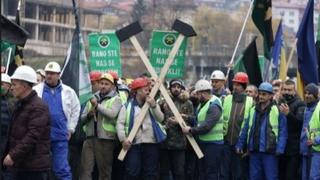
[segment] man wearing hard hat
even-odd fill
[[[158,172],[159,152],[159,144],[165,140],[166,134],[160,123],[164,120],[164,115],[156,101],[148,96],[150,91],[150,85],[147,78],[136,78],[130,85],[133,94],[133,98],[129,100],[127,104],[123,106],[119,114],[117,124],[117,131],[118,137],[124,149],[128,150],[125,160],[125,180],[151,179],[157,179]],[[144,103],[149,103],[150,108],[145,116],[141,125],[132,143],[127,138],[134,124],[135,117],[140,113]]]
[[[247,119],[244,126],[241,131],[236,146],[235,145],[237,153],[241,154],[245,151],[248,150],[250,154],[249,167],[249,179],[260,179],[273,180],[278,179],[278,156],[284,153],[285,148],[287,139],[287,131],[286,118],[284,114],[280,112],[277,106],[273,100],[273,89],[271,84],[267,82],[262,82],[258,88],[259,94],[259,100],[255,107],[251,108]]]
[[[226,78],[223,72],[219,70],[214,70],[216,71],[213,71],[210,77],[211,80],[212,92],[215,96],[224,98],[225,96],[229,94],[228,90],[225,88],[225,84]]]
[[[80,103],[78,98],[74,90],[68,86],[62,83],[60,79],[60,75],[61,69],[59,64],[55,62],[49,62],[45,67],[45,75],[46,73],[45,81],[35,86],[34,87],[39,97],[40,97],[48,104],[50,112],[51,122],[51,144],[52,158],[53,162],[52,169],[54,174],[57,179],[71,179],[72,175],[68,161],[68,141],[70,138],[72,133],[74,133],[78,120],[80,112]]]
[[[111,180],[111,176],[113,159],[113,153],[115,144],[116,136],[116,129],[115,127],[118,114],[122,106],[121,100],[117,93],[115,89],[114,79],[112,75],[108,73],[104,73],[106,74],[101,75],[99,82],[100,87],[98,92],[95,93],[95,97],[90,100],[87,104],[81,116],[81,121],[84,125],[84,128],[87,138],[84,142],[81,160],[82,161],[81,168],[80,176],[80,180],[90,180],[93,179],[91,175],[94,167],[96,161],[99,173],[99,179],[104,179]]]
[[[9,136],[6,151],[6,155],[2,163],[5,167],[9,167],[12,171],[13,175],[12,179],[33,179],[46,180],[48,177],[48,171],[51,165],[50,156],[50,118],[48,106],[39,98],[34,90],[32,90],[32,86],[37,82],[36,72],[29,66],[19,66],[15,71],[11,77],[12,83],[12,88],[11,86],[12,93],[18,100],[18,107],[14,112],[9,131]]]
[[[187,126],[182,129],[185,134],[191,134],[198,137],[200,147],[204,154],[204,156],[199,162],[199,175],[201,180],[214,180],[219,179],[222,156],[223,146],[224,142],[223,135],[223,128],[222,107],[221,100],[216,96],[211,94],[211,85],[209,81],[205,80],[199,80],[195,86],[195,90],[199,99],[200,103],[197,110],[197,126],[193,127]]]
[[[2,72],[1,77],[1,110],[0,129],[0,159],[3,159],[5,147],[7,142],[8,136],[8,132],[14,107],[13,97],[12,99],[11,94],[9,91],[11,86],[11,80],[10,76]],[[4,179],[9,178],[10,174],[9,171],[2,171],[2,168],[0,168],[0,177]]]

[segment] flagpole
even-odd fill
[[[227,80],[232,66],[234,61],[235,56],[243,34],[245,28],[248,20],[251,13],[251,10],[253,6],[254,2],[254,0],[252,0],[249,7],[248,11],[246,15],[245,21],[244,22],[239,36],[231,59],[228,65],[229,66],[227,72],[226,76],[226,80]]]
[[[296,49],[296,45],[298,40],[299,39],[295,38],[293,45],[291,49],[289,57],[287,63],[286,71],[288,72],[289,66],[291,63],[295,49]]]
[[[11,57],[12,51],[12,47],[9,48],[9,53],[6,67],[5,73],[8,74],[9,68]]]

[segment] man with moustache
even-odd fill
[[[241,131],[238,141],[236,145],[236,149],[237,153],[242,154],[246,149],[250,152],[249,159],[249,179],[253,180],[258,179],[274,180],[278,179],[278,158],[277,156],[283,153],[285,149],[287,137],[286,120],[285,115],[280,112],[276,106],[273,101],[273,96],[272,85],[266,82],[262,82],[258,88],[259,92],[259,100],[255,107],[250,109],[250,113],[246,121],[244,126]]]
[[[279,104],[279,111],[286,115],[287,120],[288,136],[287,142],[284,154],[280,156],[279,165],[279,171],[280,179],[287,180],[301,180],[300,166],[301,158],[300,159],[299,149],[300,135],[302,127],[304,114],[305,106],[304,102],[300,99],[296,92],[296,88],[295,84],[292,80],[288,80],[283,83],[282,88],[282,93],[281,98],[278,104]]]
[[[173,180],[184,180],[185,155],[186,145],[187,143],[183,133],[179,124],[167,103],[163,100],[159,103],[165,116],[164,122],[167,133],[167,138],[161,147],[160,156],[160,179],[165,180],[170,179],[170,173],[172,174]],[[174,79],[169,82],[169,89],[171,97],[176,107],[186,123],[190,125],[194,117],[194,113],[193,106],[191,101],[189,101],[189,96],[187,92],[182,90],[183,88],[183,82],[179,79]]]

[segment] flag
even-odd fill
[[[314,83],[317,84],[319,79],[318,78],[318,72],[316,52],[314,41],[314,26],[313,22],[314,12],[314,0],[309,0],[306,8],[296,36],[297,40],[298,67],[297,78],[297,92],[302,99],[304,96],[304,91],[303,93],[304,86],[310,83]]]
[[[278,26],[277,32],[276,33],[274,45],[272,51],[272,62],[274,73],[273,77],[276,77],[273,79],[277,79],[279,72],[279,61],[281,53],[281,49],[283,45],[283,35],[282,24],[282,20],[281,20]]]
[[[258,54],[256,46],[256,36],[253,40],[244,51],[241,56],[237,59],[233,68],[234,73],[239,72],[246,72],[248,75],[250,84],[253,84],[257,86],[258,87],[262,81],[261,70],[260,66],[263,64],[258,57]]]
[[[67,56],[64,63],[61,75],[62,82],[74,89],[78,96],[81,104],[86,103],[92,96],[88,65],[85,53],[84,42],[81,33],[79,25],[78,16],[74,0],[73,1],[73,6],[74,10],[76,27],[73,35],[72,40],[67,52]]]
[[[280,58],[280,63],[279,78],[280,79],[284,82],[286,80],[287,76],[287,69],[288,71],[287,66],[286,55],[286,51],[284,47],[284,46],[281,47]]]
[[[9,65],[8,74],[11,75],[12,75],[15,70],[18,66],[20,66],[24,64],[23,61],[23,46],[17,45],[15,46],[14,57],[14,61],[11,61]],[[17,9],[16,14],[16,18],[15,20],[16,24],[20,26],[20,12],[21,0],[19,0]]]
[[[272,24],[272,4],[271,0],[255,0],[253,9],[252,14],[252,19],[254,23],[262,35],[264,40],[264,54],[267,59],[271,59],[271,48],[273,45],[273,41],[274,41],[273,37]]]
[[[11,21],[2,15],[1,16],[0,22],[1,32],[1,41],[5,41],[12,44],[17,44],[21,46],[24,46],[27,40],[29,33],[21,27],[15,23]]]
[[[310,83],[314,83],[317,84],[319,79],[318,78],[317,58],[314,39],[314,26],[313,22],[314,12],[314,0],[309,0],[302,19],[298,32],[296,36],[297,40],[297,44],[298,64],[298,69],[303,85],[306,85]]]
[[[316,50],[318,61],[317,59],[318,69],[318,79],[320,82],[320,15],[319,13],[318,22],[317,36],[316,45]]]

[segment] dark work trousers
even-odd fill
[[[15,171],[17,172],[13,172],[13,176],[12,180],[47,180],[49,178],[48,175],[48,171],[27,171],[29,172],[23,171]]]
[[[249,179],[252,180],[279,180],[278,171],[278,157],[277,157],[273,154],[258,152],[250,152],[249,163],[249,167],[250,175]]]
[[[221,165],[223,148],[224,144],[206,143],[199,143],[200,147],[204,155],[204,157],[199,160],[199,174],[200,180],[219,180]]]
[[[184,176],[185,158],[185,150],[175,150],[161,149],[160,154],[160,179],[163,180],[171,180],[169,179],[178,180],[185,180]],[[173,176],[172,177],[172,178],[169,177]]]
[[[125,180],[156,180],[157,178],[158,173],[159,153],[159,145],[157,144],[147,143],[149,144],[142,144],[132,145],[127,154],[125,158]]]
[[[198,180],[199,176],[198,159],[198,158],[191,146],[187,146],[186,154],[185,169],[185,179],[188,180]]]
[[[300,167],[301,162],[301,158],[299,154],[295,155],[284,155],[280,156],[279,161],[279,176],[280,180],[300,180],[301,178],[301,165]]]
[[[249,176],[249,161],[248,156],[244,157],[240,155],[235,152],[235,146],[224,144],[223,158],[222,161],[221,178],[219,179],[228,180],[247,180]]]
[[[83,143],[69,143],[69,162],[72,174],[72,178],[73,180],[77,180],[79,179],[79,175],[81,160],[81,155]]]
[[[122,147],[121,143],[117,140],[115,143],[114,156],[112,170],[112,179],[115,180],[122,180],[124,176],[124,164],[122,160],[121,162],[118,158],[118,156],[122,148]]]

